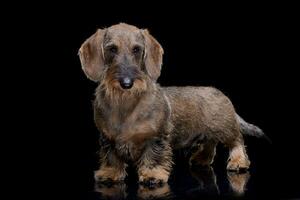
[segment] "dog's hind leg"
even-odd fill
[[[193,149],[191,150],[195,149],[191,156],[189,160],[189,164],[192,166],[193,165],[208,166],[213,163],[214,157],[216,153],[216,147],[217,143],[213,141],[206,141],[203,143],[198,143],[194,144],[197,146],[191,148]]]
[[[240,137],[239,137],[227,144],[229,148],[229,155],[227,167],[227,170],[232,171],[239,171],[248,169],[250,165],[250,162],[248,158],[244,144],[244,141],[241,135]]]

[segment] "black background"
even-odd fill
[[[252,163],[246,197],[270,196],[279,198],[288,197],[299,197],[299,190],[297,186],[298,176],[297,120],[297,80],[296,65],[293,61],[295,42],[295,35],[294,13],[280,5],[216,5],[208,7],[199,5],[178,4],[175,10],[174,5],[164,6],[160,4],[142,5],[135,4],[130,7],[114,2],[117,5],[73,3],[69,5],[52,4],[32,5],[31,9],[25,9],[5,15],[3,19],[12,17],[10,21],[5,21],[8,39],[2,38],[8,45],[8,60],[12,65],[13,80],[9,77],[9,94],[17,96],[14,104],[17,109],[11,116],[22,134],[14,141],[13,151],[18,163],[23,163],[26,179],[38,183],[29,191],[41,198],[51,196],[68,198],[95,199],[100,197],[94,192],[93,172],[97,167],[98,134],[93,122],[92,106],[91,101],[94,97],[94,90],[97,85],[86,78],[82,71],[77,53],[81,43],[99,28],[104,28],[120,22],[124,22],[148,29],[163,47],[165,52],[161,76],[158,81],[162,86],[177,85],[213,86],[224,92],[232,101],[237,111],[244,119],[261,127],[272,140],[272,145],[262,139],[246,137],[246,143]],[[225,171],[227,151],[220,146],[214,167],[222,189],[226,183]],[[171,182],[172,188],[175,192],[181,191],[182,185],[189,186],[189,175],[184,176],[185,172],[184,167],[177,165]],[[129,192],[134,194],[134,180],[129,179]],[[189,198],[180,193],[177,198]],[[23,153],[20,155],[17,147],[21,147]],[[175,178],[177,175],[183,178],[179,181]]]

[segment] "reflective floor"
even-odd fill
[[[180,180],[176,181],[172,180],[168,184],[164,184],[163,186],[155,188],[148,188],[141,185],[128,185],[125,183],[120,183],[111,185],[107,185],[96,183],[95,186],[95,193],[94,195],[100,199],[182,199],[196,199],[200,197],[243,197],[250,177],[250,172],[241,173],[241,174],[230,172],[227,173],[227,182],[223,183],[219,183],[221,185],[219,188],[217,177],[217,176],[212,167],[208,167],[203,169],[198,168],[194,169],[190,169],[190,178],[185,177],[185,179]]]
[[[137,176],[136,171],[133,167],[128,169],[128,176],[124,183],[112,184],[108,184],[94,183],[93,174],[91,170],[84,180],[87,184],[82,194],[80,192],[81,199],[92,199],[96,200],[105,199],[212,199],[230,199],[234,198],[243,199],[257,199],[261,197],[271,197],[276,199],[284,197],[296,197],[298,189],[287,181],[292,177],[286,170],[281,174],[276,172],[273,157],[274,153],[272,146],[263,141],[257,141],[254,138],[254,143],[249,141],[248,153],[252,163],[249,171],[243,173],[227,172],[226,167],[227,154],[225,148],[217,146],[217,155],[213,164],[211,167],[202,168],[198,166],[190,167],[185,159],[177,155],[174,158],[174,166],[168,183],[156,188],[149,188],[137,183]]]

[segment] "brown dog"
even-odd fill
[[[100,132],[101,144],[100,156],[101,164],[99,170],[95,172],[96,179],[100,181],[123,181],[126,175],[126,166],[130,163],[136,165],[140,182],[148,184],[157,184],[169,181],[168,180],[172,165],[172,150],[182,148],[193,148],[194,152],[190,158],[190,164],[209,165],[213,162],[217,143],[221,142],[229,148],[230,152],[227,169],[236,171],[249,168],[250,163],[244,145],[242,134],[262,136],[263,132],[257,127],[246,122],[237,115],[229,99],[217,89],[209,87],[160,87],[156,82],[161,70],[163,50],[159,43],[145,30],[139,29],[133,26],[121,23],[105,29],[100,29],[83,43],[79,51],[82,68],[88,78],[99,83],[96,92],[96,98],[94,104],[94,115],[96,125]]]

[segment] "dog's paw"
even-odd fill
[[[232,159],[232,158],[228,160],[227,169],[229,171],[243,172],[248,170],[250,165],[250,161],[246,158],[243,158],[239,157],[241,158]]]
[[[102,177],[95,177],[95,184],[99,186],[102,186],[109,187],[109,188],[115,185],[116,184],[120,183],[122,181],[115,181],[110,178]]]
[[[125,180],[126,173],[124,172],[118,171],[113,168],[110,168],[106,167],[108,168],[104,168],[97,170],[99,171],[95,171],[94,177],[96,182],[100,182],[104,184],[111,185],[115,183],[121,182]]]
[[[161,179],[153,178],[155,177],[149,177],[151,178],[146,178],[142,180],[139,181],[139,183],[145,187],[152,188],[162,187],[163,186],[165,182]]]
[[[139,181],[141,184],[150,188],[160,187],[165,183],[167,183],[169,178],[170,172],[164,168],[160,166],[161,167],[150,168],[146,167],[142,167],[140,168],[138,173],[139,177]]]

